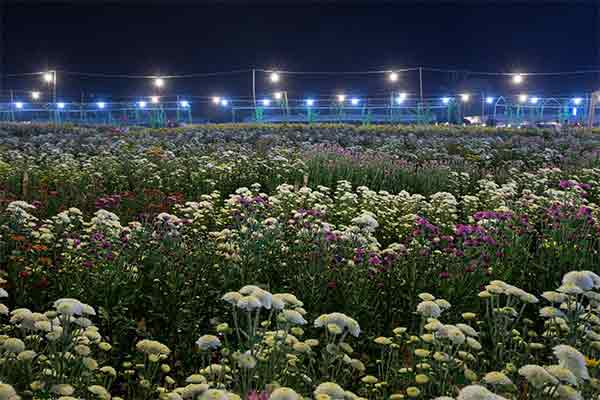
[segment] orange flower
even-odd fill
[[[40,244],[37,244],[32,246],[32,250],[37,251],[43,251],[48,250],[48,247],[44,245]]]
[[[11,238],[12,240],[17,241],[25,241],[26,239],[26,237],[22,235],[12,235]]]

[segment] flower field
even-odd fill
[[[600,399],[600,132],[579,129],[563,133],[469,127],[382,126],[314,125],[210,125],[163,130],[13,125],[0,125],[0,297],[0,399],[136,399],[271,400],[436,399],[485,400]]]

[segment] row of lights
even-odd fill
[[[186,100],[179,101],[179,106],[182,108],[190,108],[190,103]],[[24,102],[18,101],[13,103],[16,109],[22,109],[24,106]],[[147,101],[139,101],[136,103],[139,108],[144,108],[148,105]],[[96,106],[100,109],[106,109],[106,103],[101,101],[96,103]],[[62,109],[66,108],[66,103],[62,102],[56,103],[57,108]],[[152,96],[150,101],[154,104],[158,104],[159,100],[157,96]]]
[[[520,103],[525,103],[529,100],[530,104],[537,104],[541,98],[537,97],[530,97],[526,94],[521,94],[518,98]],[[211,99],[215,105],[228,106],[229,104],[229,100],[216,96]],[[396,104],[402,104],[406,98],[406,93],[401,93],[395,98]],[[347,100],[346,95],[340,93],[337,97],[337,102],[341,104]],[[185,100],[181,100],[179,103],[180,107],[185,108],[191,107],[189,101]],[[350,99],[350,104],[357,107],[360,103],[360,99],[354,97]],[[470,95],[465,93],[460,95],[461,101],[467,103],[470,99]],[[315,105],[315,99],[305,99],[305,105],[311,107]],[[268,107],[272,104],[270,99],[262,99],[261,103],[264,107]],[[577,97],[571,100],[574,105],[580,105],[584,99]],[[158,104],[160,101],[158,96],[151,96],[150,99],[152,104]],[[23,102],[18,101],[14,103],[15,108],[21,109],[25,106]],[[139,101],[137,104],[139,108],[146,108],[148,103],[145,101]],[[97,102],[96,104],[99,109],[103,109],[107,106],[105,102]],[[444,97],[441,99],[443,104],[449,104],[452,98],[448,97]],[[486,97],[486,104],[493,104],[495,99],[492,97]],[[59,109],[64,109],[66,103],[62,102],[55,103]],[[279,92],[275,94],[276,99],[281,97],[276,95],[281,95]],[[40,98],[37,95],[35,99]]]

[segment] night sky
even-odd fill
[[[71,71],[129,74],[169,74],[226,71],[256,67],[301,71],[364,71],[419,66],[505,72],[520,71],[562,71],[599,68],[599,14],[594,1],[444,1],[332,1],[326,2],[286,0],[272,1],[173,1],[63,2],[8,1],[4,6],[4,73],[40,71],[49,68]],[[339,90],[375,97],[390,89],[381,75],[295,75],[283,77],[285,88],[299,96],[329,94]],[[82,90],[86,96],[118,97],[150,94],[152,85],[142,80],[86,78],[78,76],[59,76],[61,96],[78,96]],[[251,93],[249,73],[222,77],[169,81],[166,92],[172,94],[209,96],[217,92],[247,98]],[[499,92],[512,90],[507,78],[429,72],[424,75],[426,96],[447,93],[465,88]],[[543,94],[570,94],[592,90],[600,75],[527,79],[528,88]],[[4,78],[3,89],[30,89],[40,85],[39,79]],[[405,73],[397,86],[414,94],[418,90],[417,73]],[[257,74],[257,90],[260,95],[272,90],[264,75]]]

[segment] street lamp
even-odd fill
[[[97,102],[97,107],[100,109],[104,109],[106,105],[105,102],[99,101],[101,102]]]
[[[16,109],[22,109],[24,104],[22,103],[24,102],[18,102],[20,101],[14,103]]]
[[[154,85],[158,88],[160,89],[161,88],[164,86],[164,82],[165,83],[163,78],[155,78],[154,81]]]
[[[151,96],[151,98],[150,98],[152,103],[154,104],[158,104],[159,102],[159,97],[157,96]]]
[[[146,108],[147,104],[147,102],[145,101],[140,101],[137,103],[139,108],[142,109]]]
[[[277,100],[281,100],[283,96],[282,92],[275,92],[274,94],[274,98]]]
[[[185,100],[181,100],[180,102],[180,106],[183,108],[189,108],[190,106],[190,105],[189,101]]]
[[[519,74],[514,74],[512,77],[512,82],[517,85],[523,83],[524,79],[524,77],[522,74],[518,73]]]
[[[391,82],[395,82],[398,81],[399,76],[397,72],[392,72],[394,71],[390,72],[388,77]]]
[[[346,95],[342,94],[338,94],[340,95],[337,95],[337,100],[339,103],[343,103],[346,99]]]
[[[583,99],[579,97],[575,98],[573,98],[573,103],[576,105],[580,105]]]
[[[280,80],[280,74],[277,72],[272,72],[270,75],[270,81],[273,83],[278,83]]]
[[[48,71],[43,73],[43,79],[47,84],[52,85],[52,100],[55,104],[56,102],[56,92],[57,80],[56,71],[55,70],[51,71]]]
[[[469,101],[470,97],[470,95],[466,93],[460,95],[461,99],[461,101],[466,103],[467,102]]]
[[[486,103],[488,104],[492,104],[494,100],[494,98],[492,97],[487,97],[486,99]]]
[[[31,98],[34,100],[39,100],[40,96],[40,92],[38,91],[32,91],[31,94]]]
[[[271,100],[269,99],[263,99],[262,101],[262,105],[265,107],[269,107],[271,103]]]
[[[313,105],[314,107],[315,101],[314,99],[307,99],[306,101],[305,99],[305,103],[307,107],[312,107]]]
[[[539,98],[537,97],[532,97],[530,101],[532,105],[533,104],[537,104],[539,100]]]
[[[221,99],[219,96],[214,96],[212,99],[212,101],[213,103],[218,105],[220,103]]]
[[[528,98],[527,94],[520,94],[519,97],[519,101],[520,103],[524,103],[526,102]]]
[[[450,100],[450,98],[448,97],[444,97],[441,99],[443,104],[449,104]]]
[[[358,106],[358,105],[360,102],[361,101],[357,98],[352,98],[351,101],[351,105],[354,106]]]

